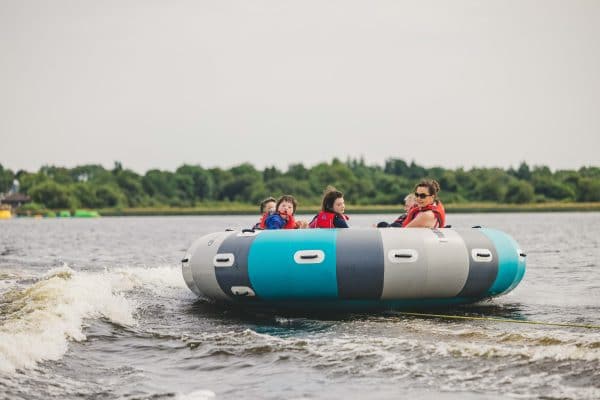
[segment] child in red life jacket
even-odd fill
[[[409,212],[411,208],[417,205],[416,197],[413,193],[409,193],[404,199],[404,208],[405,212],[397,218],[392,223],[388,223],[384,221],[378,223],[376,226],[380,228],[383,227],[401,227]]]
[[[349,228],[348,221],[349,217],[344,214],[345,210],[345,205],[343,195],[344,194],[333,187],[328,187],[325,192],[322,202],[322,209],[313,219],[309,224],[309,228]]]
[[[264,218],[264,229],[298,229],[301,225],[301,223],[295,221],[294,214],[297,206],[297,202],[293,196],[289,195],[283,195],[278,200],[276,204],[276,212]]]
[[[276,203],[277,203],[276,199],[272,197],[265,198],[260,204],[260,208],[261,220],[254,225],[253,229],[265,229],[265,225],[264,223],[266,218],[270,215],[274,213],[276,209]]]

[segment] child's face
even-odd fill
[[[293,204],[290,202],[286,201],[282,201],[279,205],[277,212],[281,214],[293,215]]]
[[[264,212],[269,213],[271,213],[275,211],[276,206],[276,202],[275,201],[271,201],[264,204]]]
[[[407,199],[406,199],[404,207],[407,212],[410,208],[411,208],[416,204],[416,200],[412,197],[411,197]]]
[[[333,210],[334,212],[339,214],[343,214],[345,210],[345,203],[343,198],[338,198],[334,201],[333,206]]]

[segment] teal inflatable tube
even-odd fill
[[[470,303],[505,294],[514,289],[523,278],[525,271],[525,256],[514,239],[501,231],[490,229],[411,229],[374,229],[352,228],[348,229],[317,229],[261,231],[257,230],[216,232],[197,239],[182,260],[183,277],[188,287],[199,296],[218,302],[253,307],[310,310],[333,310],[362,311],[372,309],[403,309],[426,308]]]

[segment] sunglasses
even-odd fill
[[[428,197],[433,196],[428,194],[422,193],[417,193],[415,192],[414,194],[417,198],[424,199]]]

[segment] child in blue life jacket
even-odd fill
[[[289,195],[283,195],[278,200],[276,204],[276,211],[272,214],[267,216],[264,221],[265,229],[297,229],[306,227],[306,221],[296,221],[294,216],[297,206],[297,202],[293,196]]]

